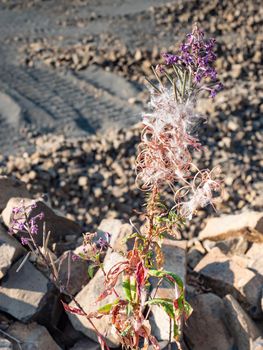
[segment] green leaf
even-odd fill
[[[126,328],[127,329],[123,329],[125,330],[119,334],[123,337],[125,337],[127,335],[130,330],[132,326],[130,325],[129,324]]]
[[[152,269],[148,271],[149,275],[154,277],[161,278],[165,278],[173,287],[176,282],[179,287],[182,293],[184,287],[182,279],[177,275],[171,272],[163,270],[161,271]]]
[[[189,317],[193,311],[193,309],[190,304],[186,301],[184,301],[184,311],[187,317]]]
[[[132,304],[130,303],[128,303],[127,308],[127,315],[128,317],[132,315],[133,307],[132,309]]]
[[[174,319],[175,317],[173,305],[173,301],[171,299],[163,298],[155,298],[146,302],[146,304],[153,305],[157,305],[161,306],[171,319]]]
[[[119,301],[119,299],[117,299],[112,303],[110,303],[105,305],[98,309],[98,313],[107,315],[108,314],[110,313],[112,306],[116,305]]]
[[[131,291],[130,279],[129,278],[125,278],[125,279],[122,284],[122,287],[127,300],[131,301],[132,300]]]
[[[93,265],[89,265],[88,270],[88,274],[91,279],[94,277],[95,271],[95,266]]]
[[[174,321],[173,334],[174,339],[179,340],[180,331],[179,328],[178,324]]]

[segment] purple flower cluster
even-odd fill
[[[30,215],[32,214],[32,210],[36,208],[38,204],[34,203],[27,206],[26,206],[24,201],[22,201],[20,206],[12,208],[13,217],[10,229],[10,232],[15,234],[20,233],[27,234],[28,237],[21,236],[21,241],[22,245],[28,245],[30,238],[31,235],[36,235],[38,232],[39,228],[37,223],[38,221],[42,221],[44,217],[44,213],[42,212],[34,216]]]
[[[206,40],[204,37],[204,32],[195,26],[191,34],[188,34],[186,42],[181,45],[179,54],[173,55],[175,54],[163,53],[162,55],[165,60],[166,66],[177,65],[183,70],[187,69],[193,77],[193,81],[199,89],[202,85],[203,80],[207,81],[208,78],[210,81],[209,87],[205,85],[204,89],[210,91],[210,96],[214,97],[218,91],[222,89],[223,85],[217,81],[217,73],[214,67],[216,56],[214,52],[215,39],[211,38]]]

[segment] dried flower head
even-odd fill
[[[208,90],[213,97],[221,88],[221,84],[217,79],[217,74],[213,66],[216,56],[213,51],[215,43],[214,39],[204,39],[204,33],[195,25],[192,33],[187,36],[186,42],[181,45],[180,53],[176,55],[164,53],[165,65],[158,65],[153,71],[158,82],[157,86],[149,80],[151,96],[149,104],[150,112],[143,114],[143,120],[144,128],[142,132],[142,138],[139,148],[139,153],[136,164],[138,182],[144,190],[150,190],[154,187],[160,187],[167,184],[174,190],[176,183],[192,191],[193,197],[184,203],[180,197],[183,192],[177,190],[176,200],[182,216],[190,218],[197,208],[213,203],[213,194],[220,189],[220,182],[211,179],[208,170],[200,171],[193,163],[191,151],[198,150],[202,147],[200,142],[195,133],[196,127],[202,118],[196,111],[196,99],[200,91]],[[202,177],[200,184],[196,187],[196,180]],[[162,81],[164,76],[167,82]],[[196,173],[192,172],[195,167]]]

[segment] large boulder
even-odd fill
[[[13,197],[33,198],[32,197],[28,191],[25,184],[17,179],[12,177],[2,176],[1,174],[0,179],[0,212],[5,208],[9,200]]]
[[[31,206],[35,203],[36,207],[32,209],[29,216],[29,220],[33,217],[41,213],[45,214],[44,215],[43,222],[38,222],[39,231],[35,238],[37,243],[42,245],[43,237],[43,223],[45,222],[46,233],[50,231],[51,232],[50,239],[50,243],[55,242],[60,240],[67,235],[73,235],[80,236],[82,232],[82,228],[75,222],[64,217],[56,214],[52,209],[41,200],[33,200],[22,198],[15,197],[10,199],[2,213],[2,217],[4,222],[7,227],[11,226],[14,219],[17,219],[19,214],[14,214],[12,209],[21,206],[21,202],[23,199],[25,207]],[[21,232],[17,232],[18,236]]]

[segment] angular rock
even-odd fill
[[[244,350],[251,349],[251,345],[253,340],[260,336],[260,332],[253,320],[249,316],[242,308],[238,302],[230,294],[224,297],[224,301],[226,309],[226,316],[231,333],[235,339],[235,343],[238,349],[239,350]]]
[[[11,342],[8,339],[0,337],[0,350],[13,350],[13,346]]]
[[[12,177],[2,176],[0,176],[0,212],[5,208],[10,198],[15,197],[17,197],[32,198],[32,197],[28,191],[25,184],[17,179]]]
[[[237,238],[232,238],[218,242],[214,245],[217,247],[225,254],[229,256],[236,255],[244,255],[248,248],[249,243],[248,242],[244,237],[235,237]]]
[[[242,236],[248,240],[254,242],[263,242],[263,214],[259,212],[252,211],[248,211],[237,215],[228,215],[217,218],[211,218],[207,220],[206,227],[201,231],[199,235],[199,239],[203,240],[208,239],[213,241],[217,241]]]
[[[85,261],[87,260],[79,259],[73,260],[72,257],[75,251],[65,251],[58,261],[59,271],[59,277],[62,282],[64,286],[67,286],[67,290],[73,295],[74,295],[80,291],[82,287],[86,285],[90,279],[88,272],[89,262]]]
[[[5,312],[22,321],[27,321],[38,316],[44,308],[45,304],[48,300],[48,281],[45,276],[34,267],[31,263],[27,261],[20,270],[19,272],[15,272],[22,262],[21,258],[17,263],[15,263],[1,282],[0,289],[0,310]]]
[[[164,270],[172,272],[180,276],[185,286],[186,274],[186,241],[176,241],[168,239],[165,239],[162,246],[164,255]],[[168,316],[160,306],[153,305],[151,309],[151,313],[150,320],[153,335],[159,340],[170,340],[170,320]],[[157,293],[155,296],[155,287],[152,293],[155,297],[164,298],[170,298],[174,299],[175,295],[175,290],[170,285],[166,283],[162,283],[158,289]]]
[[[35,200],[37,201],[21,198],[11,198],[8,202],[6,207],[2,213],[3,221],[8,228],[12,222],[12,220],[16,218],[16,215],[12,213],[13,208],[21,206],[21,200],[24,199],[24,203],[26,207],[31,205],[34,203],[36,204],[36,208],[32,209],[29,216],[29,219],[37,215],[42,212],[44,213],[44,217],[43,222],[45,222],[46,228],[46,232],[51,232],[49,244],[50,243],[61,240],[61,238],[67,235],[73,235],[80,236],[82,232],[82,228],[75,222],[57,214],[48,206],[41,200]],[[40,221],[39,225],[39,233],[35,236],[37,243],[42,245],[43,237],[43,225]]]
[[[246,256],[247,257],[250,259],[249,265],[248,265],[250,269],[254,271],[260,275],[263,276],[263,244],[259,243],[254,243],[251,248],[247,251]]]
[[[100,345],[88,339],[84,339],[86,340],[81,340],[76,343],[70,350],[99,350],[101,349]]]
[[[223,300],[215,294],[209,293],[197,295],[189,301],[193,308],[193,312],[187,322],[187,325],[184,329],[184,337],[190,349],[197,350],[233,350],[233,338],[229,332],[228,327],[225,323],[225,309]]]
[[[52,338],[46,328],[34,322],[26,325],[16,322],[9,327],[7,333],[19,340],[22,350],[59,350],[61,349],[57,344]],[[19,350],[17,343],[13,342],[14,350]]]
[[[187,262],[189,266],[193,269],[195,268],[195,267],[203,257],[203,252],[197,247],[193,246],[195,247],[191,247],[189,251],[187,253]]]
[[[219,248],[215,247],[201,260],[195,268],[194,271],[202,275],[205,279],[207,283],[218,295],[223,296],[227,294],[231,294],[246,307],[246,309],[253,318],[261,316],[260,295],[260,290],[263,283],[263,277],[246,268],[247,260],[239,257],[232,257],[231,259],[221,252]]]
[[[100,294],[104,291],[104,276],[101,268],[95,275],[91,281],[85,286],[81,292],[77,294],[76,299],[88,313],[92,312],[96,310],[106,304],[113,302],[117,297],[113,294],[109,296],[100,302],[95,303]],[[110,347],[118,347],[120,344],[119,339],[112,331],[112,327],[110,317],[106,316],[100,319],[93,319],[94,324],[99,331],[105,338]],[[97,337],[92,327],[88,321],[85,317],[74,314],[69,314],[70,321],[75,329],[81,332],[88,337],[97,342]],[[104,268],[106,272],[114,265],[118,262],[123,260],[123,258],[119,253],[113,252],[114,253],[107,254],[104,261]],[[121,281],[119,281],[116,286],[117,293],[122,294]],[[73,301],[70,305],[74,307],[76,306]]]
[[[0,225],[0,280],[4,277],[8,270],[11,266],[13,262],[19,258],[25,251],[22,246],[15,238],[10,235],[2,225]]]

